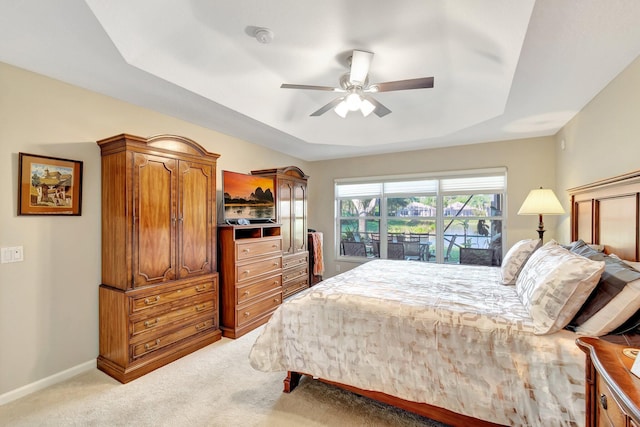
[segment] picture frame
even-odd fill
[[[25,153],[19,152],[18,202],[18,215],[60,215],[77,216],[81,215],[83,162],[74,160]]]

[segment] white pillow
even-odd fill
[[[575,254],[564,248],[555,241],[551,241],[533,253],[523,268],[516,281],[516,291],[526,309],[533,320],[535,333],[540,335],[553,333],[565,327],[572,319],[585,302],[597,284],[605,267],[605,263],[601,261],[592,261],[580,255]]]
[[[517,277],[527,260],[535,250],[541,246],[541,240],[537,239],[525,239],[514,244],[505,255],[501,264],[502,284],[507,285],[515,285]]]
[[[627,283],[625,286],[613,299],[576,329],[576,333],[580,335],[593,336],[600,336],[605,335],[622,325],[626,321],[637,311],[640,310],[640,279]]]

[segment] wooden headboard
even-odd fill
[[[571,241],[581,239],[588,243],[604,245],[606,254],[614,253],[624,260],[639,261],[640,227],[640,170],[567,190],[571,199]]]

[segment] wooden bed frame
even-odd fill
[[[569,189],[568,193],[571,199],[571,241],[581,239],[590,244],[604,244],[606,253],[614,253],[625,260],[638,261],[639,257],[640,231],[640,170],[634,172],[599,181],[586,185]],[[345,384],[325,380],[314,377],[313,378],[355,393],[426,417],[453,426],[499,426],[497,424],[463,415],[436,406],[406,400],[380,392],[365,390]],[[289,371],[284,381],[284,392],[288,393],[294,390],[303,375],[312,376],[311,374]]]
[[[629,173],[568,190],[571,197],[571,241],[581,239],[588,243],[599,244],[604,244],[606,253],[614,253],[623,259],[631,261],[638,261],[639,253],[640,227],[639,217],[640,179],[640,171]]]

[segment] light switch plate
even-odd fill
[[[24,260],[23,246],[17,246],[15,247],[7,247],[1,248],[1,256],[0,263],[7,263],[20,262]]]

